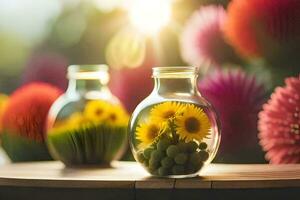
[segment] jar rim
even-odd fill
[[[68,79],[100,79],[104,76],[108,76],[108,66],[105,64],[86,64],[80,65],[80,64],[78,65],[71,65],[68,67],[68,71],[67,75]]]
[[[198,69],[197,67],[189,66],[167,66],[163,67],[153,67],[152,70],[152,77],[165,78],[173,78],[175,77],[180,78],[184,78],[197,75],[198,73]]]

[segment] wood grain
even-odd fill
[[[238,165],[212,164],[204,168],[199,177],[187,179],[169,179],[155,178],[148,175],[137,163],[129,162],[114,162],[111,168],[97,168],[93,167],[77,168],[67,168],[59,162],[53,161],[48,162],[38,162],[28,163],[8,164],[0,167],[0,186],[36,187],[57,188],[101,188],[144,189],[208,189],[265,188],[277,188],[300,187],[300,165],[295,164],[291,165],[268,165],[264,164],[254,165]]]

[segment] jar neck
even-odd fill
[[[69,83],[66,94],[84,94],[88,92],[92,92],[95,91],[100,92],[109,90],[107,85],[109,80],[108,67],[105,65],[73,65],[68,68],[68,75]]]
[[[198,90],[197,89],[197,84],[196,86],[197,78],[196,76],[191,76],[193,77],[181,78],[159,78],[155,77],[154,80],[154,92],[155,92],[159,94],[177,93],[181,93],[196,94]]]
[[[101,80],[93,79],[86,79],[88,80],[82,79],[71,79],[70,78],[69,83],[67,90],[67,93],[83,93],[81,94],[91,91],[97,91],[99,92],[108,90],[108,88],[107,84],[103,84],[102,85]]]
[[[153,75],[155,86],[154,85],[154,90],[153,92],[157,93],[160,95],[170,95],[174,94],[193,95],[198,94],[197,85],[197,79],[198,75],[197,70],[195,67],[157,67],[153,68]]]

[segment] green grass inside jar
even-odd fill
[[[58,120],[55,124],[53,128],[48,131],[47,142],[51,152],[54,157],[62,161],[67,165],[90,164],[102,164],[107,163],[116,158],[122,149],[126,141],[127,135],[127,130],[128,116],[124,108],[119,105],[113,105],[104,101],[98,100],[88,101],[83,111],[74,113],[64,120]]]
[[[209,138],[211,131],[211,125],[208,117],[201,107],[189,103],[169,102],[165,102],[153,106],[150,110],[149,116],[140,123],[138,123],[136,128],[137,152],[137,158],[151,174],[161,176],[194,174],[200,170],[209,156],[207,148],[207,143],[203,141]]]

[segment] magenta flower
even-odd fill
[[[201,93],[215,108],[219,115],[222,129],[221,138],[221,143],[219,151],[216,158],[216,161],[221,162],[241,163],[250,162],[255,162],[262,161],[255,157],[257,153],[262,154],[258,145],[257,132],[257,122],[258,118],[257,115],[260,110],[264,100],[264,87],[256,81],[255,77],[246,75],[243,71],[229,71],[227,72],[219,71],[202,80],[199,86]]]
[[[63,90],[65,90],[67,86],[67,82],[66,75],[68,63],[67,59],[63,56],[55,53],[37,53],[32,56],[29,60],[26,66],[22,76],[22,80],[23,84],[26,84],[32,82],[43,82],[51,84],[58,87]]]

